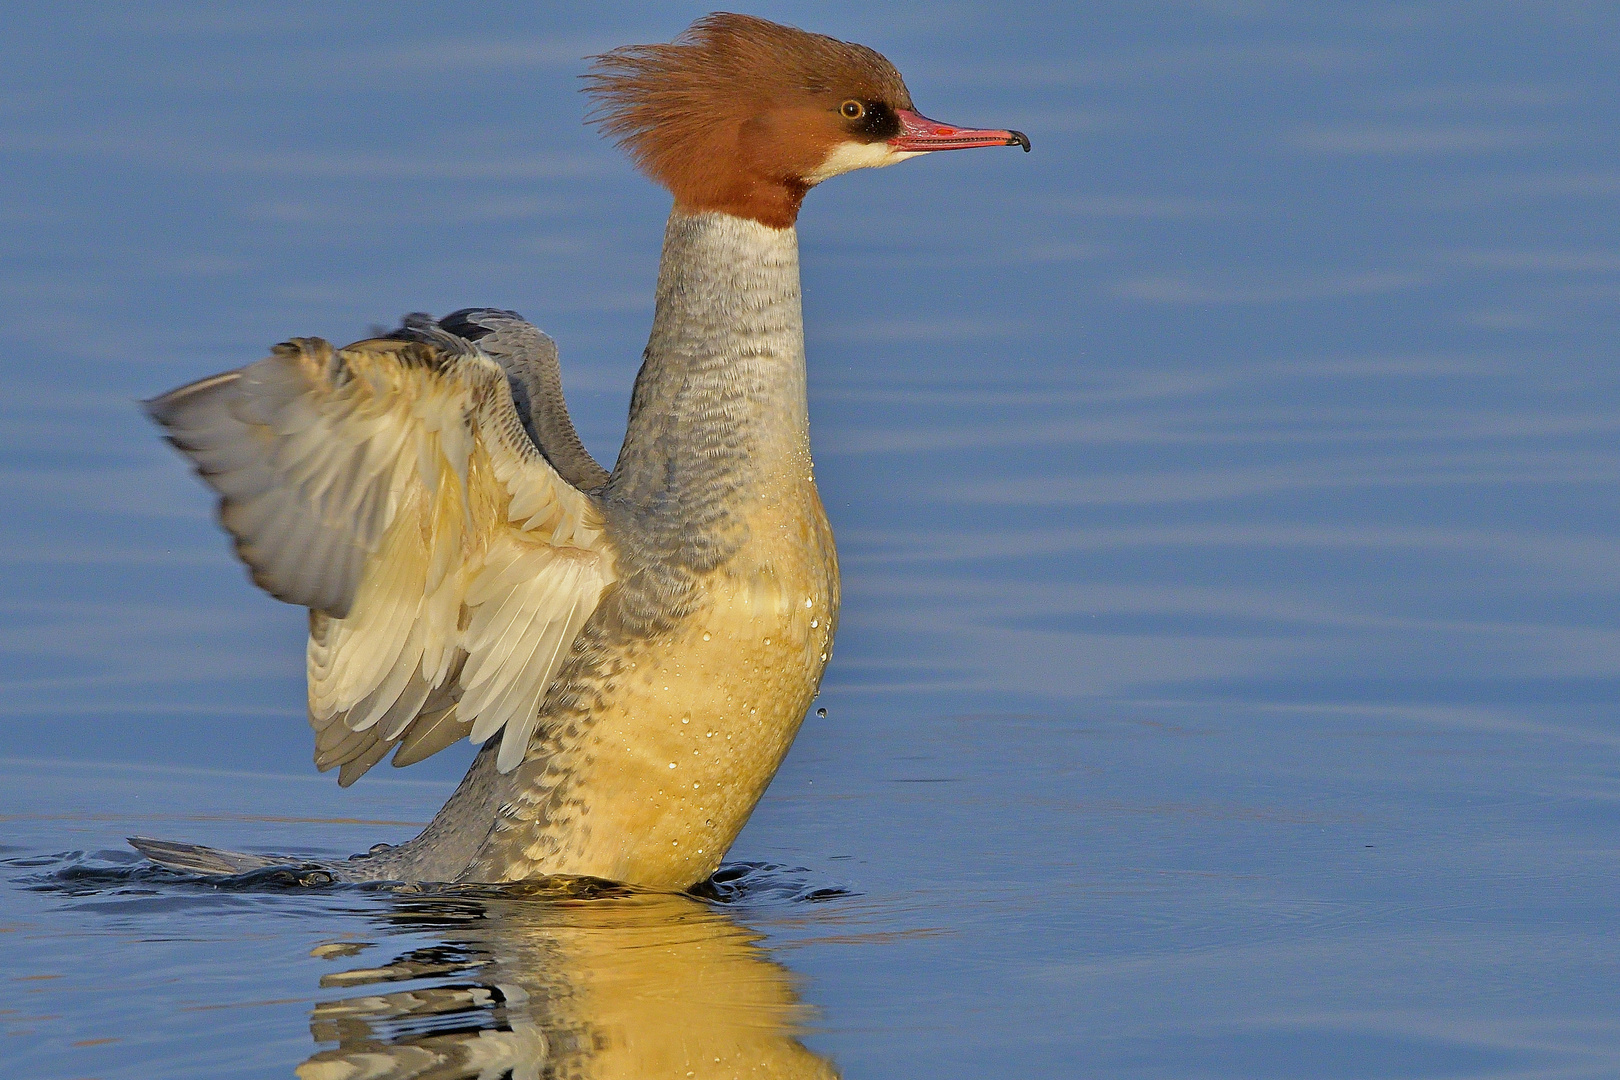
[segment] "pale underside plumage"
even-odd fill
[[[346,786],[397,746],[396,766],[416,762],[467,735],[476,743],[502,732],[497,767],[506,772],[523,760],[546,692],[615,571],[596,499],[565,482],[527,434],[502,368],[476,346],[427,323],[337,351],[321,339],[294,339],[258,363],[181,388],[148,404],[151,413],[222,498],[220,516],[257,583],[280,599],[311,608],[308,660],[309,719],[317,734],[316,763],[323,770],[341,765],[340,782]]]

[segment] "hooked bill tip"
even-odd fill
[[[1031,143],[1029,138],[1025,133],[1015,130],[1009,130],[1010,139],[1007,145],[1017,145],[1022,147],[1023,151],[1027,153],[1031,151]]]

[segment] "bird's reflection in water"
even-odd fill
[[[403,898],[386,920],[399,932],[432,934],[437,943],[405,952],[380,965],[337,970],[321,978],[321,987],[353,992],[315,1006],[310,1029],[316,1042],[337,1044],[313,1055],[295,1071],[302,1080],[404,1080],[587,1078],[805,1078],[838,1076],[836,1068],[797,1041],[805,1016],[789,972],[765,956],[757,937],[724,912],[687,896],[606,891],[587,897],[537,893]],[[315,955],[341,961],[355,950],[337,944],[315,950]]]

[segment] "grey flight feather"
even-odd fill
[[[437,321],[437,329],[474,343],[506,371],[515,404],[531,440],[563,478],[582,491],[596,490],[608,481],[609,473],[587,452],[569,416],[562,389],[558,351],[553,340],[515,312],[500,309],[470,308],[454,312]],[[409,333],[412,316],[403,330]]]
[[[284,864],[288,860],[280,860],[184,843],[161,840],[147,837],[128,837],[128,842],[138,851],[152,861],[168,868],[207,875],[232,875]]]

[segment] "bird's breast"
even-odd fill
[[[554,767],[567,770],[567,821],[533,848],[530,858],[547,866],[520,868],[517,877],[540,871],[586,874],[656,887],[683,888],[712,874],[776,772],[816,693],[832,647],[839,596],[838,570],[831,532],[814,485],[807,480],[775,498],[756,500],[746,514],[745,538],[728,559],[697,582],[689,612],[670,630],[627,645],[615,663],[611,686],[602,686],[580,739]]]

